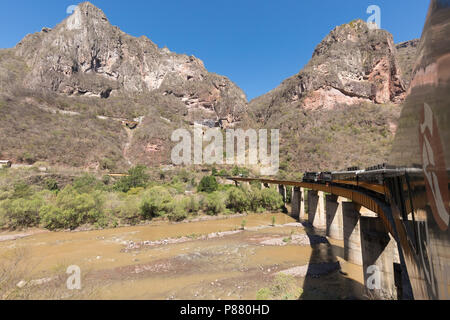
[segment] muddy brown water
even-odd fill
[[[28,236],[0,242],[0,257],[11,257],[21,251],[20,263],[27,271],[24,280],[41,279],[63,274],[67,267],[73,265],[79,266],[82,272],[82,289],[77,297],[93,299],[242,299],[249,300],[256,299],[258,290],[273,286],[277,274],[285,270],[309,265],[307,274],[293,276],[291,281],[304,290],[301,299],[362,299],[363,272],[361,267],[342,260],[343,242],[330,239],[314,244],[295,243],[291,240],[294,235],[301,239],[308,239],[312,231],[285,214],[276,214],[276,227],[271,226],[273,214],[260,214],[216,220],[174,224],[166,222],[157,222],[150,225],[84,232],[31,232]],[[311,273],[313,266],[338,263],[341,269],[321,274]],[[150,243],[165,239],[165,243],[156,246]],[[33,287],[35,296],[39,297],[40,287]],[[244,218],[247,222],[245,231],[240,231]],[[65,298],[64,294],[59,293],[53,298]],[[263,244],[278,242],[278,246]],[[141,244],[129,250],[131,244]],[[64,276],[55,281],[68,278]],[[15,236],[9,232],[8,237]],[[210,238],[206,235],[217,235]]]

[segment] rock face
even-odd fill
[[[284,81],[279,87],[249,103],[249,110],[252,121],[248,126],[258,126],[280,129],[282,140],[280,150],[281,165],[280,178],[287,177],[288,172],[293,172],[338,170],[356,165],[361,166],[386,162],[397,127],[398,119],[401,109],[400,105],[405,98],[406,90],[398,57],[398,53],[391,34],[384,30],[371,30],[363,20],[357,20],[347,24],[336,27],[316,48],[310,61],[298,74]]]
[[[236,85],[226,78],[207,72],[202,61],[192,56],[180,55],[171,52],[166,48],[161,49],[146,37],[136,38],[126,34],[118,28],[111,25],[103,12],[88,2],[77,5],[72,15],[53,29],[44,28],[41,32],[26,36],[15,48],[17,56],[24,59],[30,71],[25,78],[24,83],[27,88],[49,90],[68,95],[89,96],[104,98],[125,94],[161,91],[161,94],[174,95],[185,103],[189,110],[188,115],[196,110],[201,113],[196,115],[200,119],[224,120],[228,124],[239,121],[246,107],[246,96]]]
[[[17,163],[42,161],[70,166],[120,171],[137,164],[155,166],[172,164],[170,156],[173,145],[171,135],[174,130],[199,123],[207,127],[280,128],[281,166],[285,172],[340,169],[355,165],[375,164],[385,162],[396,130],[399,111],[398,104],[403,100],[412,68],[412,58],[416,42],[394,45],[392,35],[382,30],[370,30],[365,22],[359,20],[336,28],[317,46],[311,60],[301,72],[283,82],[279,87],[247,104],[246,94],[227,78],[208,72],[200,59],[170,52],[167,48],[160,48],[146,37],[135,38],[112,26],[103,12],[86,1],[79,5],[71,16],[52,29],[43,28],[41,32],[26,36],[15,48],[0,50],[0,151],[3,157]],[[133,127],[122,125],[133,123],[132,119],[138,119]]]
[[[312,58],[305,68],[299,73],[283,82],[279,87],[266,95],[256,99],[250,103],[250,107],[262,108],[267,112],[272,106],[287,103],[299,103],[303,108],[315,110],[320,108],[331,109],[340,104],[350,105],[365,102],[371,102],[377,104],[393,103],[398,104],[402,102],[405,96],[406,89],[401,77],[401,73],[397,57],[397,51],[391,34],[383,30],[371,30],[363,20],[358,20],[335,28],[316,48]]]
[[[416,60],[417,52],[420,39],[415,39],[409,41],[403,42],[396,45],[398,55],[398,59],[402,72],[402,78],[404,81],[406,87],[408,88],[411,81],[414,64]]]

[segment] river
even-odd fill
[[[236,299],[253,300],[257,298],[280,299],[363,299],[363,276],[362,267],[343,261],[343,242],[331,240],[284,214],[250,214],[252,215],[182,223],[154,222],[149,225],[103,230],[76,232],[50,232],[38,231],[0,234],[0,264],[9,281],[0,292],[3,298],[14,299],[30,298],[37,299],[151,299],[155,300],[178,299]],[[81,270],[81,290],[67,290],[66,281],[69,276],[65,272],[68,267],[75,265]],[[245,219],[245,230],[241,229]],[[274,216],[275,226],[271,225]]]

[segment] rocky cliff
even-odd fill
[[[286,80],[277,88],[265,95],[256,99],[250,103],[250,108],[254,110],[259,118],[264,121],[276,113],[281,105],[297,105],[304,109],[314,110],[319,109],[332,109],[341,104],[350,105],[364,103],[384,104],[389,103],[399,104],[403,101],[406,91],[405,85],[402,79],[396,48],[391,34],[384,30],[371,30],[363,20],[357,20],[350,23],[337,27],[317,46],[309,63],[296,75]]]
[[[356,20],[349,23],[336,27],[316,48],[309,63],[299,73],[284,81],[279,87],[249,103],[249,110],[252,120],[247,126],[260,126],[280,129],[283,139],[281,149],[281,158],[286,172],[310,170],[328,170],[341,169],[357,164],[361,166],[380,163],[387,160],[401,109],[401,104],[405,97],[412,63],[410,58],[413,45],[403,44],[396,46],[390,33],[384,30],[372,30],[361,20]],[[403,78],[404,74],[407,79],[406,84]],[[406,72],[402,72],[402,67],[406,68]],[[397,47],[401,50],[400,56]]]
[[[227,78],[208,72],[198,58],[173,53],[166,48],[160,48],[146,37],[135,38],[112,26],[103,12],[86,1],[79,5],[71,16],[52,29],[44,28],[40,32],[26,36],[15,48],[0,51],[0,157],[18,162],[46,161],[57,164],[98,169],[123,170],[134,164],[157,166],[170,163],[170,152],[173,145],[170,139],[173,130],[199,123],[208,126],[266,128],[281,129],[281,150],[282,172],[339,169],[358,164],[365,165],[386,161],[397,126],[398,117],[409,81],[417,42],[413,41],[395,45],[391,34],[386,31],[369,29],[364,21],[359,20],[337,27],[317,46],[309,63],[297,74],[283,82],[279,87],[247,104],[244,92]],[[132,130],[126,126],[133,119]]]
[[[197,120],[210,119],[215,121],[224,120],[228,124],[239,121],[246,107],[246,98],[242,90],[226,78],[207,72],[202,61],[195,57],[172,53],[166,48],[160,48],[145,36],[136,38],[126,34],[116,27],[111,25],[103,12],[91,4],[86,2],[78,5],[73,14],[53,29],[44,28],[41,32],[27,36],[15,47],[16,55],[24,59],[29,70],[24,80],[24,84],[27,88],[49,90],[72,96],[87,96],[105,98],[133,93],[156,92],[167,95],[172,95],[185,103],[189,113],[201,110]]]
[[[411,81],[414,64],[415,63],[420,39],[415,39],[409,41],[403,42],[396,45],[397,53],[398,60],[401,68],[402,74],[402,78],[404,81],[406,87],[409,87]]]

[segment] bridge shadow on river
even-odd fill
[[[312,249],[310,260],[303,287],[303,293],[299,300],[364,300],[364,286],[359,282],[349,277],[342,269],[338,257],[345,261],[345,255],[344,248],[330,243],[326,237],[326,232],[315,230],[309,222],[305,221],[301,221],[309,238]]]

